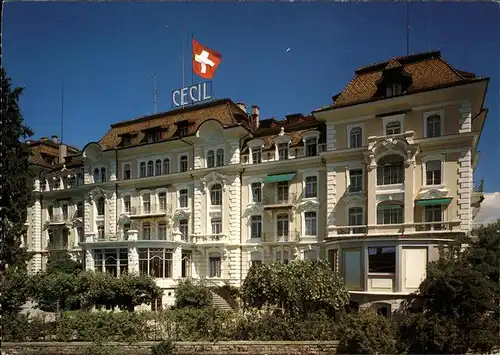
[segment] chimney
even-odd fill
[[[65,160],[65,158],[67,155],[67,145],[61,143],[58,148],[59,162],[60,164],[64,164]]]
[[[259,127],[259,116],[260,110],[258,106],[254,105],[252,107],[252,112],[251,116],[252,120],[252,123],[255,129],[258,129]]]
[[[40,140],[43,142],[47,141],[49,139],[47,137],[43,136],[43,138],[42,136]]]
[[[237,106],[247,114],[248,114],[247,109],[245,104],[241,102],[236,103]]]
[[[53,143],[57,144],[59,143],[58,136],[54,135],[52,135],[51,139]]]

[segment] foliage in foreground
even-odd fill
[[[260,308],[267,305],[282,308],[288,313],[302,316],[322,310],[330,312],[343,310],[348,301],[348,293],[339,275],[333,271],[329,263],[323,260],[300,260],[286,265],[280,264],[259,265],[251,268],[241,288],[241,294],[245,307]]]
[[[209,289],[203,285],[192,281],[188,279],[179,282],[175,291],[175,308],[203,308],[208,307],[212,305],[212,295]]]
[[[0,275],[0,297],[1,313],[2,315],[14,314],[20,311],[22,306],[26,303],[28,286],[28,277],[26,269],[10,267]]]
[[[172,355],[174,354],[175,346],[173,342],[170,339],[165,341],[161,341],[160,343],[156,344],[151,347],[151,351],[152,355]]]

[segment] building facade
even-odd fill
[[[251,265],[307,259],[326,258],[343,277],[354,302],[362,306],[372,305],[388,316],[408,294],[416,290],[424,276],[426,263],[437,258],[437,246],[469,231],[482,198],[481,193],[474,190],[473,173],[478,157],[476,148],[487,112],[483,106],[488,80],[454,68],[442,59],[439,51],[393,59],[357,70],[353,79],[331,104],[308,115],[294,114],[281,120],[259,118],[259,107],[253,106],[248,113],[246,106],[224,99],[115,124],[98,142],[90,142],[81,151],[58,143],[56,138],[30,142],[34,150],[33,168],[36,172],[34,200],[28,215],[26,246],[37,253],[30,266],[32,272],[43,270],[47,254],[53,250],[65,250],[84,260],[86,269],[111,273],[116,276],[132,272],[152,275],[165,291],[162,303],[172,303],[176,282],[184,277],[203,278],[212,283],[241,285]]]

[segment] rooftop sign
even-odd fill
[[[172,93],[172,107],[175,108],[182,107],[187,105],[194,104],[212,99],[212,85],[211,81],[207,81],[175,90]]]

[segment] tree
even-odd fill
[[[498,346],[500,307],[499,265],[500,261],[500,221],[472,232],[476,237],[470,238],[468,247],[462,252],[462,240],[450,244],[447,249],[442,251],[440,260],[429,264],[426,278],[421,284],[418,291],[402,307],[402,320],[400,324],[400,336],[406,351],[410,353],[448,353],[489,352]]]
[[[49,274],[53,272],[61,272],[69,274],[73,274],[75,275],[82,271],[83,267],[82,263],[71,259],[70,255],[66,252],[50,252],[46,267],[46,273]]]
[[[24,123],[18,102],[23,89],[19,87],[12,88],[11,80],[3,67],[1,73],[1,81],[2,89],[1,93],[2,125],[2,131],[0,149],[0,154],[2,162],[2,173],[0,177],[0,181],[2,200],[2,207],[0,211],[0,229],[2,233],[2,241],[0,245],[0,270],[6,266],[26,268],[26,263],[29,259],[29,253],[21,247],[22,236],[26,233],[27,227],[25,226],[27,209],[30,204],[32,187],[30,178],[29,161],[30,152],[26,144],[20,141],[34,134]]]
[[[27,271],[21,268],[18,269],[9,267],[0,277],[1,281],[1,290],[0,294],[1,314],[2,316],[6,315],[15,314],[20,311],[22,306],[27,301],[28,279]]]
[[[252,267],[249,271],[241,290],[242,299],[246,307],[260,308],[265,305],[270,305],[282,308],[287,312],[291,314],[305,316],[313,312],[324,310],[330,313],[343,310],[348,301],[348,293],[339,275],[332,270],[328,262],[321,260],[303,260],[293,262],[287,265],[279,263]]]
[[[189,280],[183,280],[179,282],[175,292],[175,307],[180,309],[181,308],[204,308],[212,306],[212,294],[208,288],[201,284],[196,284]]]

